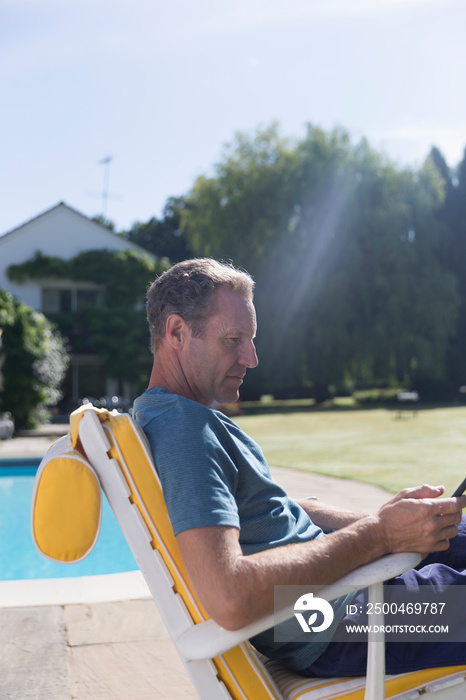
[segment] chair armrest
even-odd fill
[[[208,620],[191,627],[180,635],[176,641],[178,649],[187,660],[197,660],[216,657],[231,648],[267,629],[294,616],[294,609],[292,605],[287,606],[240,629],[233,631],[225,630],[212,620]],[[319,590],[319,597],[330,601],[336,598],[386,580],[392,578],[417,565],[421,559],[420,555],[413,553],[402,553],[388,555],[355,570],[344,576],[338,581]]]

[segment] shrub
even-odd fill
[[[0,289],[0,326],[3,330],[0,352],[0,368],[2,379],[0,386],[0,411],[8,411],[14,416],[16,428],[32,428],[48,417],[47,407],[56,405],[62,396],[60,387],[69,363],[69,357],[62,337],[44,315],[25,305],[7,291]]]

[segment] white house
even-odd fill
[[[29,259],[38,251],[43,255],[68,260],[85,251],[106,249],[110,251],[134,250],[153,258],[147,251],[125,239],[97,222],[90,219],[61,201],[55,206],[20,226],[0,236],[0,288],[4,288],[33,308],[46,314],[77,310],[81,299],[97,303],[102,289],[94,283],[61,279],[28,280],[21,284],[9,280],[6,271],[10,265],[22,263]],[[88,395],[92,389],[100,384],[102,394],[109,395],[120,393],[129,394],[129,387],[117,387],[115,380],[103,379],[102,361],[98,356],[73,354],[71,360],[71,371],[69,391],[74,399]]]

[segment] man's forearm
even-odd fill
[[[227,629],[237,629],[273,611],[275,585],[328,585],[355,568],[377,558],[386,552],[383,535],[375,516],[370,516],[337,532],[312,540],[269,549],[247,555],[242,553],[239,543],[239,534],[236,528],[216,526],[182,531],[177,537],[182,557],[201,601],[212,618]]]
[[[331,506],[312,499],[298,501],[298,503],[305,511],[309,516],[315,525],[326,531],[333,530],[338,530],[359,520],[367,516],[367,513],[360,513]]]

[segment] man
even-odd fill
[[[183,560],[200,599],[210,616],[226,629],[236,629],[274,610],[274,585],[327,585],[354,569],[391,552],[445,553],[452,538],[456,544],[448,552],[459,556],[457,568],[466,568],[466,548],[462,533],[457,536],[466,497],[440,499],[444,488],[425,485],[401,491],[375,514],[360,514],[329,507],[312,500],[293,502],[273,480],[260,448],[232,421],[209,406],[237,400],[246,371],[258,364],[254,343],[256,328],[252,278],[246,273],[209,259],[196,259],[177,264],[155,281],[148,292],[148,317],[154,361],[148,390],[135,401],[133,414],[148,437]],[[279,658],[291,668],[306,675],[365,674],[365,645],[320,642],[317,635],[312,643],[276,642],[270,630],[253,639],[255,646],[271,658]],[[466,647],[448,644],[448,653],[426,653],[429,643],[387,653],[387,672],[396,673],[432,666],[466,663]],[[436,562],[434,554],[427,568],[443,580],[448,568],[448,582],[462,583],[461,575],[454,569]],[[348,597],[333,602],[335,632],[345,615]],[[426,571],[408,572],[398,583],[420,582]]]

